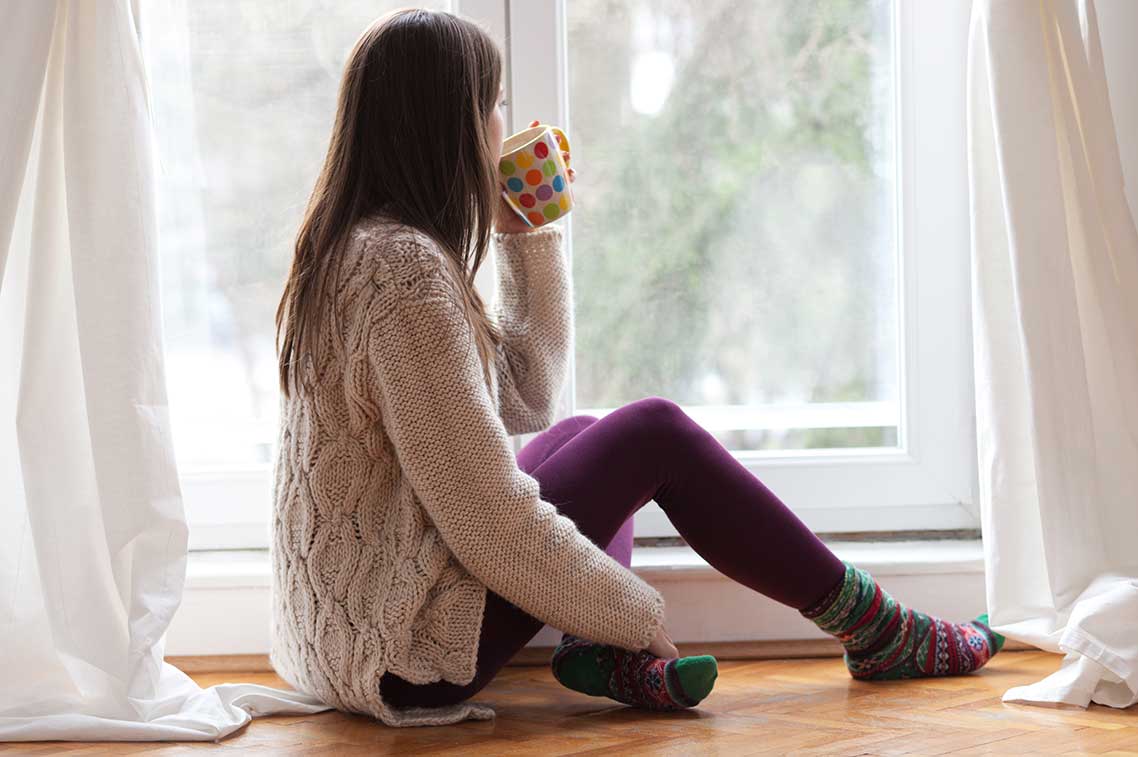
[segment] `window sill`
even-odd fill
[[[983,574],[983,554],[980,540],[958,541],[930,540],[926,541],[881,542],[851,542],[831,541],[826,544],[840,558],[854,563],[878,577],[908,575],[972,572]],[[689,547],[639,547],[634,550],[632,564],[634,571],[646,580],[663,579],[679,576],[727,580]]]
[[[660,590],[666,600],[668,630],[673,639],[683,642],[768,641],[825,638],[824,634],[797,613],[739,585],[717,572],[688,547],[637,547],[633,554],[633,571]],[[168,632],[166,655],[268,654],[269,642],[270,594],[271,572],[267,550],[235,551],[191,552],[188,562],[183,603]],[[984,567],[981,542],[975,541],[832,542],[827,545],[839,556],[869,571],[898,599],[940,616],[957,620],[974,617],[985,610]],[[528,646],[551,646],[559,640],[559,632],[546,626]]]

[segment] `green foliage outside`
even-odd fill
[[[651,393],[667,396],[685,405],[895,399],[895,342],[891,71],[889,3],[863,0],[803,2],[799,0],[667,0],[641,5],[615,0],[569,0],[568,11],[571,87],[571,134],[580,170],[574,216],[574,273],[577,325],[577,405],[611,408]],[[633,60],[645,50],[673,57],[675,78],[663,107],[655,114],[638,114],[628,105]],[[892,429],[826,429],[797,434],[781,441],[768,435],[734,433],[736,449],[775,446],[857,446],[896,442]],[[706,390],[707,375],[719,378]]]

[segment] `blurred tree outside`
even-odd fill
[[[573,215],[577,406],[608,408],[651,394],[664,395],[684,405],[896,400],[896,329],[891,3],[886,0],[752,0],[746,4],[722,0],[569,0],[568,9],[571,137],[579,170]],[[719,437],[731,448],[895,445],[895,428],[809,430],[779,439],[741,429]]]

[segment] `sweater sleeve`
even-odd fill
[[[458,289],[439,252],[421,243],[418,251],[390,256],[401,263],[382,263],[373,279],[374,295],[366,313],[368,329],[367,349],[383,426],[392,443],[403,472],[439,534],[466,570],[488,587],[529,614],[561,630],[592,640],[638,651],[651,643],[663,621],[664,601],[659,592],[611,558],[578,530],[574,522],[540,497],[539,482],[518,468],[501,418],[495,411],[483,376],[472,329],[464,314]]]
[[[499,410],[508,435],[541,431],[552,424],[558,400],[566,378],[573,333],[571,284],[562,248],[562,231],[554,226],[547,226],[535,231],[494,235],[497,258],[497,287],[494,310],[496,319],[504,338],[498,349],[496,363]]]

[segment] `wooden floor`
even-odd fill
[[[62,742],[14,745],[0,751],[25,754],[146,755],[197,754],[210,750],[269,755],[312,755],[447,754],[540,755],[613,754],[617,755],[900,754],[1063,754],[1138,754],[1138,707],[1122,711],[1093,705],[1088,711],[1001,704],[1000,696],[1008,687],[1035,681],[1057,668],[1060,657],[1039,652],[1004,652],[979,674],[956,678],[888,683],[867,683],[850,680],[839,658],[724,662],[714,691],[699,709],[677,713],[648,713],[562,689],[544,667],[509,667],[476,699],[496,706],[497,720],[444,727],[392,729],[368,718],[331,712],[312,716],[257,719],[239,733],[217,744],[67,744]],[[271,673],[194,675],[203,685],[237,680],[283,686]]]

